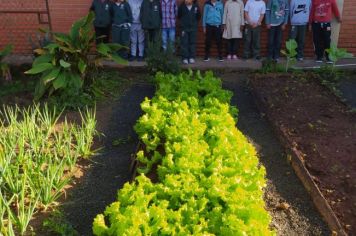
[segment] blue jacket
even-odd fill
[[[215,7],[213,4],[211,1],[212,0],[208,0],[204,5],[203,18],[202,23],[203,21],[203,27],[206,27],[206,25],[217,26],[223,25],[222,24],[222,22],[224,10],[224,6],[222,2],[218,0],[218,1],[215,2]]]
[[[289,15],[289,0],[268,0],[266,8],[266,12],[265,21],[267,25],[271,24],[277,26],[277,25],[286,24],[288,23]]]

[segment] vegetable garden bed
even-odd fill
[[[132,184],[127,184],[119,191],[118,200],[109,206],[105,211],[105,217],[101,213],[94,219],[93,230],[95,235],[112,235],[131,234],[136,235],[155,234],[178,234],[231,235],[245,234],[254,235],[268,235],[273,233],[269,227],[270,217],[265,209],[262,189],[265,185],[264,168],[259,165],[254,148],[241,133],[235,127],[235,122],[231,114],[235,111],[229,104],[231,93],[221,89],[221,82],[208,73],[204,78],[198,74],[182,74],[176,77],[159,74],[156,78],[158,82],[158,89],[155,97],[151,100],[146,99],[141,106],[145,113],[138,121],[135,128],[145,148],[137,153],[137,158],[140,163],[138,170],[141,174]],[[144,175],[153,171],[157,172],[158,180],[155,184]],[[153,169],[157,163],[157,170]]]
[[[342,103],[329,91],[312,79],[307,80],[310,76],[304,73],[302,77],[294,78],[288,75],[271,75],[258,75],[251,78],[251,85],[258,103],[274,126],[281,139],[294,156],[291,156],[292,164],[305,186],[310,193],[317,207],[329,225],[331,229],[340,235],[356,231],[356,163],[355,159],[356,147],[356,116],[348,111],[347,107]]]

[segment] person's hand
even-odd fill
[[[283,32],[286,28],[286,24],[283,24],[281,28]]]
[[[336,19],[338,23],[342,23],[342,19],[339,17],[337,18]]]
[[[244,25],[240,25],[240,31],[243,32],[244,30]]]
[[[309,32],[313,31],[312,30],[312,25],[310,23],[308,27]]]
[[[267,29],[271,29],[271,24],[268,24],[266,25]]]
[[[224,24],[222,28],[223,28],[223,31],[227,30],[226,29],[226,25]]]
[[[207,28],[203,27],[203,33],[206,34],[206,29]]]

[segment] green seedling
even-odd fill
[[[283,55],[285,55],[287,60],[285,66],[285,72],[288,72],[289,68],[296,62],[297,50],[297,46],[298,48],[297,42],[293,39],[289,39],[291,40],[286,41],[286,50],[283,50],[281,51]]]

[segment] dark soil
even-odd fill
[[[356,114],[348,112],[349,108],[344,105],[338,98],[314,79],[304,79],[292,78],[288,75],[277,76],[273,75],[264,75],[262,76],[254,76],[251,80],[252,88],[270,105],[267,108],[267,116],[279,126],[287,129],[289,138],[295,142],[297,149],[301,151],[304,155],[305,166],[311,174],[315,183],[316,183],[346,230],[350,235],[356,232],[356,120]]]
[[[347,104],[353,109],[356,109],[356,72],[353,72],[355,73],[349,75],[345,78],[340,81],[338,86],[340,91],[341,91],[341,97],[345,99]]]
[[[315,208],[309,196],[304,187],[298,178],[294,173],[292,167],[288,164],[286,155],[282,147],[274,133],[271,126],[261,114],[254,103],[254,99],[247,85],[247,79],[248,75],[245,74],[230,73],[221,75],[224,87],[234,93],[232,104],[238,107],[239,111],[238,118],[238,127],[251,141],[255,146],[259,154],[261,163],[265,166],[267,173],[267,184],[265,196],[266,205],[268,210],[272,216],[272,226],[276,228],[279,235],[330,235],[330,231]]]
[[[151,97],[155,87],[146,83],[134,84],[119,101],[99,105],[97,115],[99,128],[105,136],[102,141],[104,148],[101,154],[93,158],[93,162],[84,171],[84,175],[69,193],[62,207],[70,224],[82,235],[92,235],[92,223],[95,216],[104,211],[106,206],[116,200],[117,192],[131,177],[129,170],[131,155],[136,151],[137,138],[132,127],[141,114],[140,104],[146,96]],[[328,235],[329,231],[314,208],[308,195],[288,164],[282,148],[266,120],[260,116],[251,94],[246,86],[246,75],[241,76],[237,79],[234,74],[224,74],[224,87],[234,92],[233,103],[239,107],[239,129],[247,135],[259,150],[262,164],[266,167],[268,181],[265,198],[267,203],[267,207],[273,218],[272,226],[276,228],[279,235]],[[113,140],[128,140],[118,146],[113,146]]]
[[[103,141],[103,150],[96,156],[92,158],[92,162],[80,182],[76,184],[70,192],[62,206],[68,220],[79,233],[81,235],[92,235],[92,226],[93,220],[97,214],[104,212],[106,206],[116,200],[117,192],[124,184],[130,180],[131,176],[129,172],[130,158],[135,151],[138,140],[133,129],[134,124],[141,114],[140,104],[146,96],[152,96],[155,88],[151,85],[143,83],[139,83],[131,86],[119,100],[108,103],[101,104],[97,109],[98,130],[104,134]],[[114,140],[121,140],[118,145],[113,145]]]

